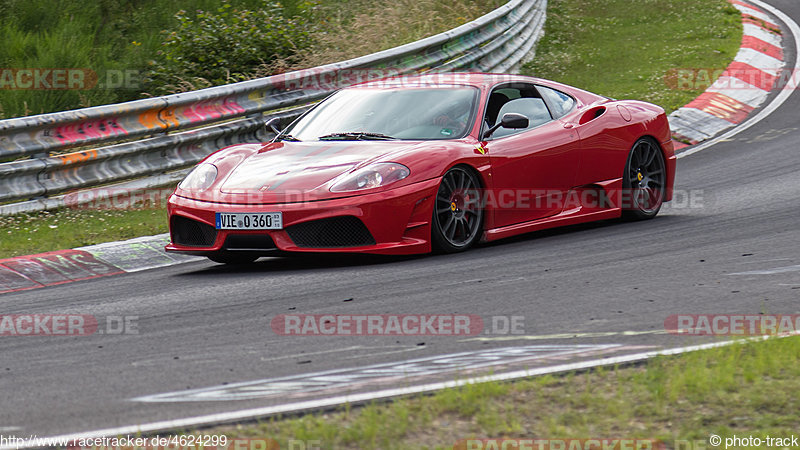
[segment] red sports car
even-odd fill
[[[479,241],[490,241],[546,228],[620,217],[643,219],[655,217],[663,202],[671,200],[676,163],[667,119],[661,107],[638,101],[618,101],[554,82],[523,76],[495,74],[456,73],[417,76],[374,81],[339,90],[301,116],[268,143],[232,145],[209,156],[182,181],[169,200],[171,241],[166,250],[205,256],[217,262],[242,263],[276,252],[345,252],[395,254],[462,251]]]

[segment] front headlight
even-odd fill
[[[203,163],[194,168],[179,185],[181,189],[198,191],[206,189],[215,181],[218,173],[217,167],[210,163]]]
[[[384,186],[402,180],[410,175],[410,169],[403,165],[398,163],[376,163],[363,168],[345,176],[334,184],[329,190],[333,192],[344,192],[355,191],[374,188]]]

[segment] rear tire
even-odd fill
[[[431,238],[434,249],[446,253],[453,253],[467,250],[480,238],[482,233],[484,213],[480,199],[480,181],[477,175],[471,170],[465,167],[458,166],[449,170],[443,177],[438,190],[433,210]]]
[[[623,179],[623,218],[627,220],[644,220],[654,218],[658,213],[663,203],[666,193],[666,169],[664,157],[660,147],[652,138],[642,137],[634,144],[628,156]]]
[[[241,265],[253,263],[253,262],[260,257],[256,255],[244,254],[240,254],[223,252],[219,252],[212,255],[208,255],[208,257],[211,261],[222,264],[237,265]]]

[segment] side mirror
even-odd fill
[[[491,136],[495,131],[501,127],[503,128],[516,129],[523,129],[529,127],[529,119],[524,115],[516,113],[505,113],[502,117],[499,123],[496,124],[483,134],[482,139],[485,139]]]
[[[518,129],[523,129],[529,127],[529,119],[525,116],[521,114],[515,113],[507,113],[503,115],[501,121],[501,125],[503,128]]]
[[[273,131],[276,135],[281,133],[279,132],[281,132],[277,127],[280,123],[280,119],[276,117],[274,117],[270,119],[264,124],[268,131]]]

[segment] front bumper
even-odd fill
[[[170,220],[171,242],[166,247],[166,251],[205,256],[223,252],[247,252],[267,255],[276,252],[308,252],[392,254],[397,255],[426,253],[432,251],[430,242],[432,210],[440,179],[432,179],[410,185],[381,192],[331,200],[276,204],[242,204],[218,203],[194,200],[176,195],[170,197],[168,204]],[[215,227],[215,216],[217,212],[228,213],[283,212],[283,229],[258,231],[248,230],[209,230]],[[332,242],[330,236],[326,239],[306,239],[302,242],[294,242],[291,233],[297,239],[299,234],[286,232],[303,228],[305,234],[321,231],[336,218],[346,218],[345,223],[354,223],[352,217],[360,221],[372,237],[369,245],[353,245],[345,239],[341,243]],[[182,238],[176,239],[176,220],[188,219],[205,225],[203,229],[209,231],[208,240],[213,245],[186,245],[181,243]],[[262,242],[271,243],[255,248],[229,248],[230,242],[244,240],[257,241],[263,236]]]

